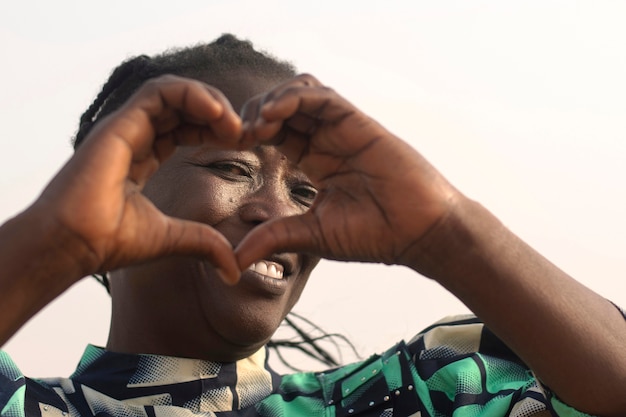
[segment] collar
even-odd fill
[[[267,363],[267,351],[265,347],[249,357],[236,362],[224,363],[195,359],[143,354],[130,354],[111,352],[93,345],[88,345],[75,372],[70,378],[76,383],[80,384],[87,395],[107,397],[124,403],[130,406],[157,406],[166,405],[183,407],[195,412],[217,412],[239,410],[255,404],[277,390],[281,377],[270,369]]]

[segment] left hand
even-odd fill
[[[300,76],[249,102],[242,115],[244,133],[241,146],[274,144],[303,170],[320,191],[309,211],[299,216],[276,219],[260,225],[251,231],[235,250],[240,269],[270,253],[285,251],[306,251],[334,259],[402,264],[436,280],[461,300],[507,344],[559,398],[574,407],[593,415],[625,416],[626,404],[623,388],[626,374],[625,327],[623,316],[605,299],[574,280],[525,244],[488,211],[456,190],[420,154],[334,92],[309,76]],[[581,364],[585,364],[584,378],[580,378]]]
[[[310,252],[330,259],[405,264],[412,262],[421,239],[449,211],[458,192],[416,151],[336,93],[309,75],[301,75],[248,102],[242,112],[243,129],[242,148],[262,144],[273,144],[301,169],[318,189],[318,194],[311,208],[302,215],[278,219],[262,224],[249,233],[235,250],[241,268],[271,253],[287,251]]]

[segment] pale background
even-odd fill
[[[0,135],[0,219],[7,219],[28,205],[71,153],[69,142],[81,113],[87,107],[114,66],[130,56],[212,40],[224,32],[232,32],[316,75],[422,152],[459,188],[484,204],[529,243],[576,278],[618,304],[626,305],[626,183],[626,100],[626,3],[619,1],[364,1],[159,1],[43,1],[3,2],[0,8]],[[442,316],[468,310],[434,283],[401,268],[326,263],[321,266],[296,309],[330,331],[342,332],[353,340],[361,354],[367,356],[413,334]],[[35,318],[5,346],[25,373],[34,376],[67,375],[72,371],[86,343],[105,344],[110,306],[105,292],[92,280],[83,280]]]

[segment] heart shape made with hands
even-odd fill
[[[88,262],[87,272],[110,270],[126,265],[173,254],[195,255],[207,258],[218,270],[226,283],[236,283],[243,268],[276,252],[306,252],[330,259],[402,264],[422,235],[446,213],[454,190],[419,153],[364,114],[342,97],[309,75],[301,75],[249,100],[242,109],[241,117],[234,112],[227,98],[218,90],[200,82],[173,76],[164,76],[147,82],[118,110],[98,123],[74,156],[45,190],[40,200],[48,212],[55,213],[56,219],[76,236]],[[309,210],[301,215],[270,220],[253,228],[234,250],[224,236],[209,226],[164,215],[140,193],[147,180],[179,145],[198,145],[208,142],[233,149],[243,149],[261,145],[274,145],[305,173],[319,191]]]

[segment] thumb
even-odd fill
[[[157,257],[171,255],[191,255],[208,259],[215,268],[223,281],[227,284],[234,285],[239,279],[240,273],[231,243],[220,233],[208,225],[192,221],[169,217],[165,216],[166,223],[164,239],[159,252],[151,255]]]
[[[235,253],[240,271],[244,270],[254,262],[276,253],[289,252],[301,252],[320,253],[323,241],[313,213],[309,211],[301,215],[279,218],[261,224],[248,233],[235,249]]]

